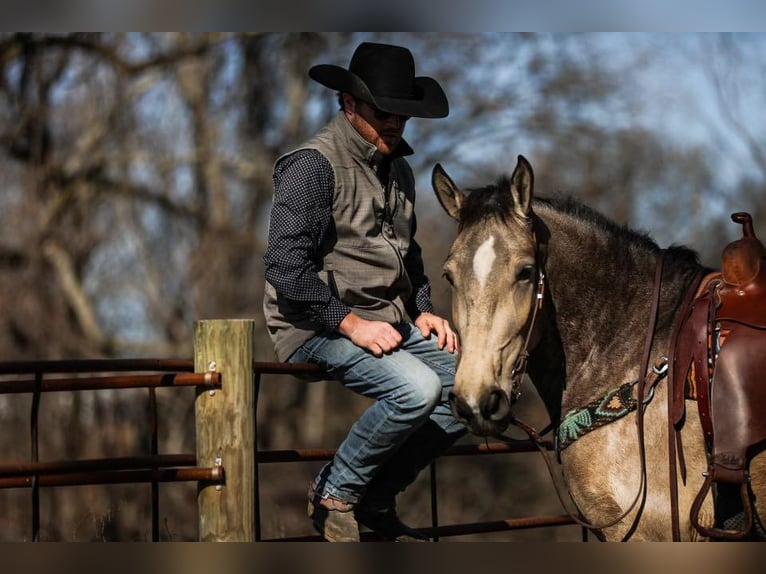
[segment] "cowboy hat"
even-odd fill
[[[413,56],[407,48],[385,44],[365,42],[357,47],[351,59],[348,70],[339,66],[326,64],[316,65],[309,70],[309,77],[325,86],[338,91],[349,93],[355,97],[372,105],[384,112],[398,115],[428,118],[439,118],[448,116],[449,108],[447,98],[440,85],[433,78],[414,75],[415,66]]]

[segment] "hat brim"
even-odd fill
[[[427,118],[442,118],[448,116],[449,110],[447,97],[440,85],[432,78],[424,76],[414,78],[414,83],[420,94],[417,99],[383,97],[372,94],[365,83],[355,74],[339,66],[327,64],[312,66],[308,75],[314,80],[323,85],[336,91],[349,93],[355,97],[371,104],[382,111],[393,114],[405,116]]]

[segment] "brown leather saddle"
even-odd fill
[[[731,243],[723,250],[721,271],[707,276],[693,286],[675,328],[671,345],[668,374],[671,394],[670,411],[671,434],[675,434],[682,427],[685,414],[685,398],[696,399],[709,456],[706,478],[692,506],[690,518],[698,532],[711,538],[742,539],[750,535],[754,527],[754,510],[749,487],[749,460],[763,448],[766,438],[766,250],[754,233],[751,216],[746,213],[734,213],[731,220],[743,224],[743,237]],[[706,527],[699,523],[699,510],[713,486],[739,489],[744,518],[742,528]],[[675,493],[676,454],[671,438],[671,487]],[[680,456],[682,473],[686,473]],[[674,524],[674,538],[678,530]]]

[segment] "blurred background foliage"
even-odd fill
[[[308,67],[319,62],[346,66],[355,46],[363,39],[402,44],[414,51],[419,73],[437,78],[450,96],[451,114],[446,120],[411,120],[405,136],[417,152],[411,161],[419,182],[419,234],[438,312],[449,315],[449,295],[439,269],[456,230],[430,193],[430,170],[437,161],[465,188],[492,182],[512,169],[518,154],[526,155],[535,169],[537,194],[570,193],[622,223],[647,231],[662,246],[681,242],[696,249],[705,264],[716,265],[722,246],[740,233],[728,214],[745,209],[755,217],[757,235],[766,239],[766,123],[763,118],[766,36],[758,34],[638,34],[382,33],[174,33],[0,34],[0,360],[22,360],[128,357],[191,358],[193,322],[211,318],[253,318],[256,322],[258,360],[274,360],[262,317],[262,259],[272,193],[271,170],[275,159],[314,132],[337,111],[335,95],[307,78]],[[148,452],[147,403],[143,394],[102,392],[45,395],[40,460],[132,455]],[[561,512],[540,459],[525,456],[440,460],[441,523]],[[280,377],[262,385],[257,438],[262,448],[335,447],[366,402],[334,384],[309,384]],[[149,540],[149,486],[50,488],[42,492],[42,540]],[[310,534],[304,501],[306,483],[316,469],[297,464],[262,471],[265,537]],[[162,453],[194,452],[193,394],[160,391]],[[161,509],[164,541],[196,539],[195,485],[174,484],[162,486]],[[29,397],[0,395],[3,463],[28,460]],[[29,490],[0,490],[0,540],[29,539]],[[428,480],[420,480],[403,495],[401,514],[414,524],[429,525]],[[477,537],[483,539],[580,539],[577,528]],[[527,416],[541,427],[546,421],[530,387],[521,404]]]

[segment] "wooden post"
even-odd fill
[[[228,541],[251,542],[255,537],[253,494],[254,490],[254,448],[255,442],[253,368],[254,320],[205,320],[194,323],[194,359],[196,372],[216,371],[221,373],[221,389],[212,391],[208,388],[198,387],[195,401],[197,465],[202,467],[223,466],[225,473],[225,483],[222,487],[199,482],[198,491],[198,535],[200,541]]]

